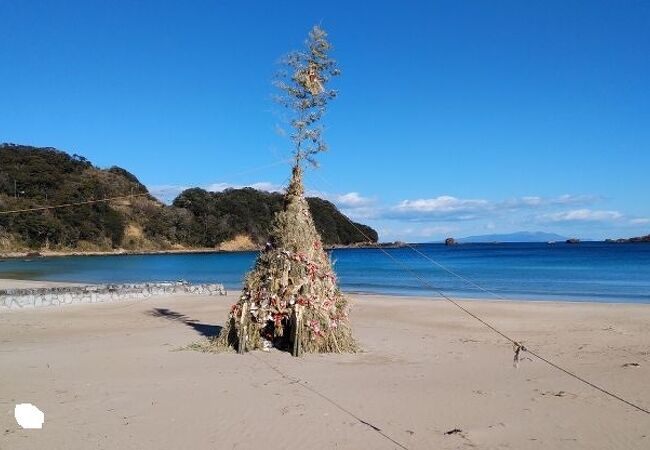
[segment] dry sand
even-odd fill
[[[365,352],[352,355],[311,355],[298,359],[277,351],[246,354],[210,354],[178,349],[218,330],[234,297],[158,297],[142,301],[0,312],[0,449],[145,449],[304,448],[385,449],[400,448],[391,439],[410,449],[618,449],[650,449],[650,417],[616,401],[537,361],[524,360],[517,369],[513,368],[511,345],[446,302],[421,299],[353,295],[353,326]],[[650,408],[650,305],[484,302],[464,302],[480,315],[553,360],[637,403]],[[20,430],[12,415],[15,403],[31,402],[46,413],[43,430]]]

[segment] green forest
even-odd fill
[[[248,188],[211,192],[198,188],[186,189],[168,207],[153,197],[135,175],[119,167],[100,169],[81,155],[71,155],[53,148],[41,148],[12,144],[0,144],[0,212],[89,201],[112,197],[140,194],[138,197],[38,211],[4,214],[0,214],[0,252],[16,252],[30,250],[77,251],[105,251],[120,249],[137,251],[203,248],[219,248],[220,244],[245,235],[256,246],[262,246],[266,242],[274,214],[282,208],[283,195]],[[352,223],[329,201],[311,196],[308,201],[313,218],[325,244],[329,246],[358,244],[379,239],[376,231],[365,225]]]

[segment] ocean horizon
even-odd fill
[[[599,242],[584,242],[578,245],[559,243],[469,243],[453,246],[438,244],[413,244],[416,249],[466,280],[453,275],[407,247],[379,249],[375,248],[342,248],[329,251],[342,289],[347,292],[408,296],[440,297],[440,292],[458,298],[600,302],[650,303],[650,244],[615,244]],[[231,253],[197,253],[130,255],[45,257],[32,259],[5,259],[0,264],[0,278],[7,278],[88,283],[122,283],[184,280],[195,283],[220,282],[230,290],[240,289],[245,275],[253,266],[257,252],[235,252]],[[414,273],[436,288],[424,286]],[[384,251],[400,262],[396,264]]]

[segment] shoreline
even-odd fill
[[[560,305],[564,304],[575,305],[633,305],[650,306],[650,301],[638,301],[616,300],[607,301],[564,299],[544,299],[528,298],[524,296],[513,298],[475,297],[455,296],[451,296],[454,301],[478,303],[512,304],[539,304]],[[40,280],[0,278],[0,290],[15,289],[48,288],[88,286],[107,283],[94,283]],[[448,303],[449,301],[440,296],[430,295],[418,295],[387,293],[378,293],[358,291],[343,291],[345,295],[351,297],[372,298],[387,298],[405,300],[412,300],[434,302],[443,302]],[[232,288],[233,292],[238,292],[241,288]],[[163,282],[161,281],[150,281],[150,283]],[[172,282],[178,280],[168,280],[165,282]]]
[[[149,250],[130,250],[122,249],[99,251],[61,250],[32,250],[0,252],[0,263],[4,260],[67,257],[100,256],[133,256],[191,254],[206,254],[259,252],[263,250],[262,246],[254,248],[240,248],[228,249],[206,248],[201,247],[193,248]],[[373,249],[393,249],[406,248],[410,246],[429,245],[435,244],[442,246],[447,246],[444,242],[422,243],[390,242],[370,243],[364,242],[353,244],[343,245],[336,244],[323,247],[328,251],[340,249],[354,250]],[[456,244],[452,246],[475,245],[526,244],[549,244],[545,242],[469,242]],[[609,240],[581,241],[585,243],[632,244],[648,244],[650,241],[639,241],[629,240],[625,242],[620,242]]]
[[[506,298],[482,297],[470,297],[449,295],[454,301],[467,302],[496,303],[497,304],[506,303],[529,303],[533,304],[538,303],[542,304],[546,303],[551,304],[576,304],[599,305],[645,305],[650,306],[650,300],[644,301],[636,301],[609,299],[611,301],[582,300],[578,300],[567,298],[563,300],[559,299],[540,299],[527,297],[523,296],[514,298]],[[436,301],[449,303],[449,301],[440,296],[412,295],[408,294],[388,293],[387,294],[379,293],[356,291],[342,291],[348,296],[371,297],[383,297],[413,299],[431,301]]]
[[[16,252],[0,253],[0,260],[50,258],[66,257],[105,256],[132,256],[155,255],[178,254],[196,254],[219,253],[253,252],[258,250],[220,250],[209,248],[196,248],[194,249],[179,249],[157,250],[136,250],[132,251],[128,250],[102,251],[44,251]]]
[[[202,254],[225,253],[235,253],[258,252],[264,249],[261,247],[253,249],[248,248],[242,249],[235,249],[227,250],[211,248],[191,248],[177,249],[155,250],[128,250],[120,249],[112,251],[62,251],[38,250],[15,252],[8,252],[0,253],[0,263],[2,260],[23,259],[47,258],[79,256],[137,256],[156,255],[179,254]],[[375,245],[366,243],[360,244],[324,246],[325,250],[348,249],[398,248],[402,248],[405,245],[390,243],[380,243]]]

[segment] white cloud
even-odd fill
[[[372,198],[364,196],[357,192],[351,192],[343,194],[335,194],[317,190],[309,189],[305,192],[308,197],[318,197],[329,201],[333,203],[340,209],[342,213],[354,220],[361,220],[377,218],[381,209],[375,206],[376,200]]]
[[[427,199],[408,200],[404,200],[392,208],[394,212],[403,213],[418,213],[435,215],[439,214],[460,213],[466,213],[470,212],[483,211],[491,208],[491,204],[487,200],[465,199],[461,199],[450,196],[441,196],[433,198]]]
[[[234,185],[227,183],[219,182],[221,183],[213,183],[203,187],[206,190],[212,192],[220,192],[226,189],[234,187]]]
[[[211,192],[220,192],[230,188],[237,189],[247,187],[251,187],[255,189],[271,192],[281,192],[283,187],[274,183],[268,182],[258,182],[250,184],[236,184],[221,182],[217,182],[199,187]],[[160,201],[164,203],[169,204],[183,191],[190,188],[189,186],[179,185],[156,185],[148,187],[149,192]]]
[[[591,204],[601,199],[600,197],[591,195],[574,195],[566,194],[556,197],[525,196],[504,201],[496,204],[501,207],[512,208],[532,207],[531,208],[562,205],[582,205]]]
[[[602,222],[615,221],[623,218],[623,214],[617,211],[589,210],[591,209],[575,209],[577,210],[566,211],[541,215],[539,218],[543,221],[552,222]]]
[[[404,240],[411,242],[420,241],[424,241],[441,240],[455,233],[457,229],[453,227],[443,226],[424,225],[420,227],[414,226],[401,227],[397,228],[387,227],[380,226],[376,228],[382,239],[389,241]]]
[[[234,184],[222,182],[217,183],[213,183],[204,187],[207,191],[214,192],[220,192],[230,188],[235,189],[240,189],[246,187],[250,187],[255,189],[260,190],[271,192],[278,192],[283,190],[282,186],[269,182],[259,182],[251,184]]]
[[[260,182],[258,183],[254,183],[249,186],[252,187],[252,188],[265,191],[272,192],[280,192],[284,191],[284,187],[280,185],[274,183],[268,182]]]
[[[630,224],[637,225],[641,225],[650,224],[650,218],[636,218],[630,220]]]
[[[366,219],[374,217],[378,215],[378,209],[372,206],[375,202],[373,198],[366,197],[357,192],[351,192],[343,194],[331,194],[324,192],[312,190],[308,190],[306,195],[318,197],[332,201],[338,207],[347,215],[356,219]],[[274,183],[264,181],[250,184],[238,184],[223,182],[217,182],[199,187],[211,192],[221,192],[229,188],[238,189],[247,187],[270,192],[282,192],[284,187]],[[161,201],[168,204],[172,202],[181,192],[189,188],[188,186],[180,185],[160,185],[149,187],[150,193]]]
[[[426,226],[419,228],[413,229],[411,232],[412,235],[425,238],[428,238],[444,236],[455,230],[454,228],[442,226]]]
[[[361,196],[358,192],[350,192],[349,193],[336,196],[334,200],[336,204],[343,207],[354,208],[358,208],[367,206],[373,203],[373,200],[369,198]]]
[[[339,208],[342,213],[347,216],[354,220],[361,220],[374,219],[379,217],[380,210],[372,206],[366,206],[368,207],[348,208]]]
[[[328,199],[334,202],[336,206],[340,209],[342,213],[354,220],[364,220],[376,218],[379,212],[378,208],[374,206],[375,200],[367,197],[364,197],[356,192],[351,192],[346,194],[336,195],[321,194],[320,197]]]
[[[404,200],[393,206],[382,210],[382,217],[392,219],[422,220],[431,219],[454,221],[474,220],[496,216],[500,214],[535,209],[542,210],[565,205],[574,205],[587,204],[597,201],[600,197],[587,195],[571,195],[568,194],[556,197],[524,196],[501,201],[494,201],[483,199],[464,199],[446,195],[426,199]]]
[[[190,187],[178,185],[159,185],[157,186],[152,186],[148,187],[149,193],[160,201],[164,203],[169,204],[183,191]]]
[[[486,200],[480,199],[462,199],[451,196],[445,195],[427,199],[404,200],[393,206],[385,209],[381,212],[381,216],[388,219],[421,221],[433,219],[453,221],[474,220],[480,216],[488,214],[494,207],[492,203]]]

